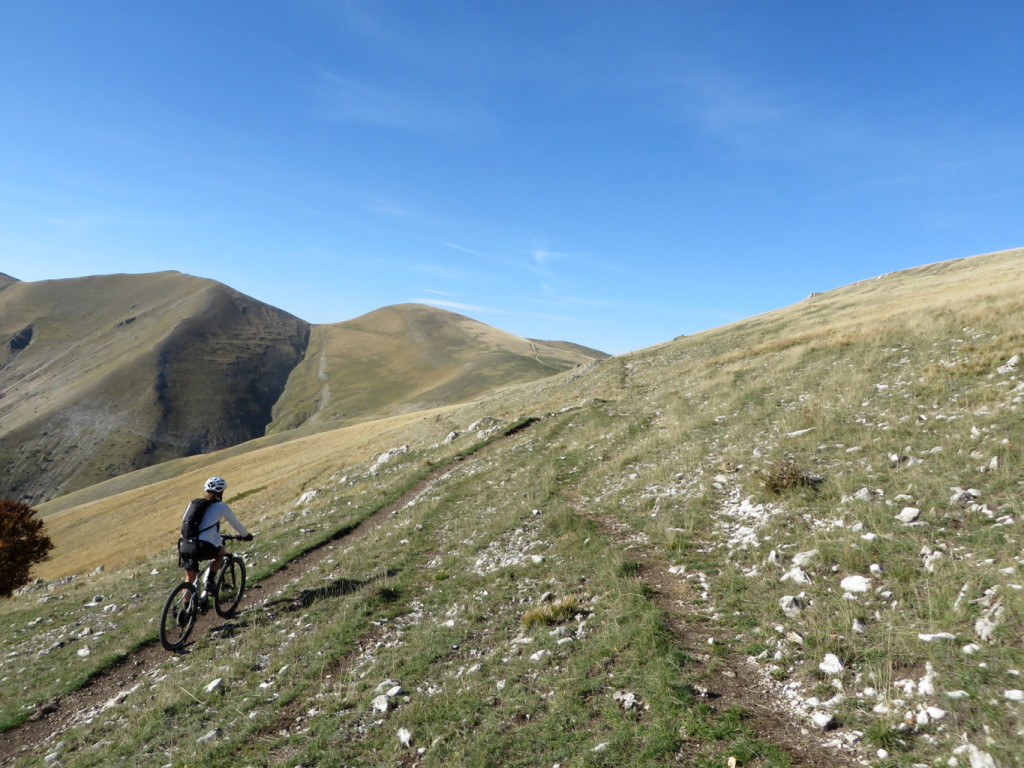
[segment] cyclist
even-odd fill
[[[251,541],[254,537],[238,520],[230,508],[222,499],[226,486],[226,481],[219,476],[209,477],[204,486],[205,497],[211,502],[206,509],[199,527],[198,549],[193,556],[182,556],[182,564],[186,572],[186,582],[195,583],[198,573],[200,560],[213,560],[206,586],[207,593],[212,594],[215,590],[215,577],[221,566],[226,551],[220,533],[220,522],[225,519],[241,536],[243,541]]]

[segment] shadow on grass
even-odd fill
[[[327,585],[313,589],[302,590],[297,596],[284,598],[268,602],[265,607],[269,608],[280,607],[287,612],[305,609],[322,600],[340,597],[353,593],[371,584],[393,577],[398,574],[396,570],[388,570],[367,580],[359,580],[344,578],[337,579]]]

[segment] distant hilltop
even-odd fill
[[[321,429],[399,412],[459,402],[498,387],[544,377],[608,355],[569,343],[527,340],[442,309],[413,304],[388,307],[336,325],[314,325],[213,281],[173,272],[25,282],[0,274],[0,462],[7,468],[0,482],[0,495],[38,502],[165,460],[218,450],[275,432],[300,428]]]

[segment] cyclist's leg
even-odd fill
[[[217,551],[217,554],[212,559],[206,586],[208,591],[213,591],[216,583],[216,576],[223,563],[226,550],[222,544]]]

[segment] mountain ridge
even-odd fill
[[[547,375],[592,359],[578,351],[531,343],[445,310],[419,305],[384,308],[350,321],[316,326],[217,282],[172,271],[134,275],[105,275],[34,282],[0,280],[0,461],[10,469],[0,481],[0,494],[35,503],[172,458],[207,453],[275,432],[304,427],[316,429],[447,403],[496,387]]]

